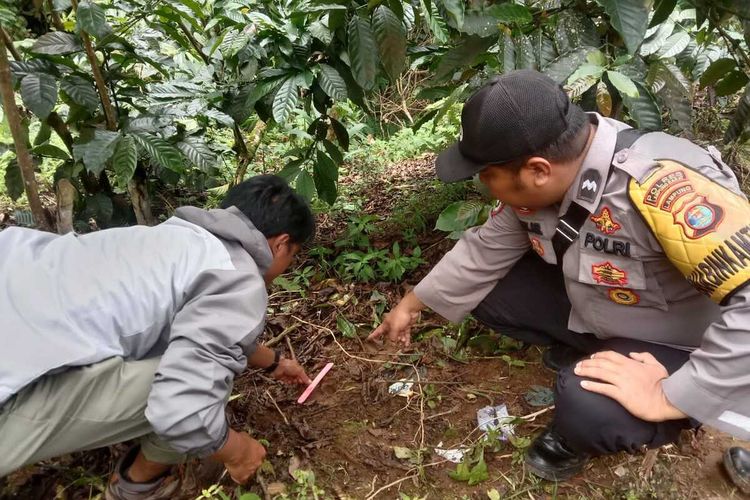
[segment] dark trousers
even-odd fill
[[[568,330],[567,325],[571,306],[565,290],[562,272],[557,266],[546,263],[533,252],[528,252],[472,313],[477,319],[495,331],[525,342],[538,345],[565,344],[580,350],[583,355],[611,349],[627,356],[631,352],[649,352],[672,373],[681,367],[689,358],[688,352],[642,341],[621,338],[600,340],[591,334],[582,334]],[[682,429],[689,428],[695,423],[687,419],[653,423],[636,418],[613,399],[584,390],[580,385],[582,379],[573,373],[573,365],[558,372],[555,390],[556,410],[552,426],[562,437],[568,446],[579,452],[595,455],[611,454],[620,451],[634,452],[644,446],[652,448],[676,441]]]

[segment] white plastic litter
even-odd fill
[[[514,418],[509,415],[506,404],[502,404],[494,407],[487,406],[478,410],[477,415],[478,428],[486,432],[499,430],[501,433],[499,439],[506,441],[514,435],[514,425],[510,423]]]
[[[464,447],[453,449],[444,449],[439,447],[443,445],[441,441],[434,450],[437,455],[448,460],[449,461],[455,463],[460,463],[463,459],[466,454],[471,449]]]
[[[412,389],[414,382],[404,379],[390,385],[388,389],[389,394],[393,395],[397,395],[403,397],[410,397],[414,395]]]

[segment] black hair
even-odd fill
[[[247,216],[259,231],[267,238],[283,234],[289,234],[291,242],[300,245],[304,243],[314,236],[315,230],[315,221],[308,203],[301,196],[294,192],[283,178],[273,175],[258,175],[246,180],[231,188],[221,202],[220,207],[224,209],[234,206]]]
[[[588,140],[590,129],[589,125],[590,121],[588,116],[578,105],[571,103],[570,106],[568,126],[558,138],[551,143],[537,151],[529,155],[503,163],[492,166],[509,169],[517,173],[530,157],[541,157],[551,161],[564,163],[572,160],[578,157],[583,152]]]

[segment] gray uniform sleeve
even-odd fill
[[[722,316],[720,320],[710,325],[705,334],[700,348],[692,353],[688,362],[663,382],[663,388],[669,401],[680,410],[703,423],[719,429],[745,440],[750,439],[750,330],[750,287],[746,286],[733,295],[722,309]]]
[[[176,315],[172,324],[169,343],[159,365],[147,403],[146,416],[157,435],[169,443],[176,451],[204,456],[213,453],[225,444],[228,430],[225,414],[225,407],[235,377],[246,368],[247,357],[254,348],[257,337],[263,330],[267,300],[265,285],[259,274],[233,270],[209,270],[200,274],[188,290],[188,300]]]
[[[484,225],[467,231],[457,243],[415,288],[414,293],[427,306],[450,321],[459,322],[480,303],[530,247],[530,240],[526,231],[521,225],[513,210],[506,206],[498,213],[490,217]]]

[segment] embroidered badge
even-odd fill
[[[658,205],[658,202],[662,195],[672,187],[682,183],[687,182],[687,178],[685,172],[678,170],[669,173],[654,181],[648,188],[643,200],[645,204],[655,207]]]
[[[627,273],[621,269],[618,268],[608,261],[592,265],[592,276],[596,283],[602,283],[606,285],[618,286],[622,286],[628,283]]]
[[[518,214],[523,216],[527,216],[532,214],[536,211],[525,207],[513,207],[513,210]]]
[[[722,207],[708,201],[706,197],[701,195],[697,195],[688,201],[677,211],[673,213],[675,223],[681,226],[685,235],[691,239],[698,239],[714,231],[721,223],[724,217],[724,211]]]
[[[595,224],[598,230],[605,234],[610,235],[621,229],[621,225],[612,218],[610,209],[607,207],[603,207],[598,215],[594,215],[590,216],[590,220]]]
[[[610,289],[608,293],[610,300],[618,304],[625,305],[635,305],[639,303],[640,297],[633,290],[621,288],[613,288],[615,289]]]
[[[544,248],[539,239],[537,238],[532,237],[530,239],[533,250],[541,257],[545,256],[544,255]]]
[[[601,186],[601,175],[596,169],[588,169],[583,172],[579,186],[578,194],[577,198],[593,203],[596,199],[597,194]]]
[[[491,211],[490,215],[493,217],[501,213],[505,206],[499,199]]]

